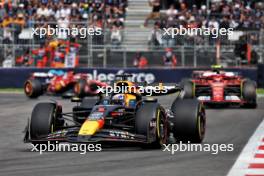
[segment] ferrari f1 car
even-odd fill
[[[98,98],[98,100],[83,98],[72,98],[72,101],[77,102],[77,106],[74,106],[71,112],[63,112],[62,106],[54,102],[40,103],[35,106],[26,128],[24,141],[34,143],[44,143],[50,141],[54,141],[76,143],[103,143],[107,142],[114,143],[132,143],[141,146],[155,148],[160,147],[164,144],[174,141],[178,141],[198,143],[202,142],[205,134],[205,129],[206,119],[205,110],[202,104],[198,101],[194,99],[182,99],[180,86],[159,86],[159,89],[166,90],[154,95],[162,95],[174,93],[178,93],[173,103],[169,109],[165,109],[158,101],[157,99],[144,97],[144,93],[139,93],[137,84],[124,80],[116,82],[116,86],[125,87],[136,86],[132,91],[120,93]],[[150,89],[155,88],[152,86],[147,86],[142,89]]]
[[[88,81],[87,79],[87,75],[85,74],[80,73],[76,74],[72,71],[65,72],[58,70],[52,70],[47,73],[43,73],[37,72],[32,74],[30,78],[25,82],[24,87],[24,91],[26,96],[30,98],[36,98],[41,95],[46,94],[44,93],[51,95],[61,95],[66,98],[74,96],[77,92],[73,91],[75,90],[75,84],[76,84],[80,81]],[[88,88],[91,84],[93,88],[94,87],[102,83],[98,81],[94,80],[89,80],[89,84],[87,86]],[[97,93],[91,89],[87,89],[88,94],[90,92],[94,95]]]
[[[82,79],[78,80],[74,86],[74,92],[76,96],[81,98],[82,97],[92,96],[99,95],[101,94],[100,89],[101,88],[105,88],[109,85],[107,83],[96,80],[95,80]]]
[[[185,98],[192,98],[197,97],[199,100],[208,105],[223,104],[236,104],[242,107],[251,108],[257,108],[256,87],[256,83],[249,79],[244,78],[237,73],[233,72],[229,72],[220,70],[220,68],[214,68],[209,71],[194,71],[191,79],[182,79],[181,84],[185,92]]]

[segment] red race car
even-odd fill
[[[47,73],[36,72],[31,75],[29,79],[25,82],[24,87],[24,91],[27,97],[32,98],[36,98],[41,95],[46,94],[44,93],[51,95],[60,95],[65,98],[71,97],[76,95],[77,92],[74,91],[75,84],[79,83],[80,80],[88,80],[87,74],[81,73],[77,73],[76,75],[73,71],[65,72],[64,72],[60,70],[52,70]],[[97,83],[97,81],[93,80],[89,80],[90,82],[94,81],[93,82]],[[99,81],[98,84],[102,84]]]
[[[109,85],[107,83],[96,80],[81,79],[75,84],[74,89],[75,95],[79,97],[93,96],[97,95],[101,95],[102,93],[99,88],[105,88]]]
[[[181,85],[183,88],[185,93],[184,96],[186,98],[196,98],[201,101],[205,104],[209,105],[218,104],[237,104],[242,107],[251,108],[256,108],[257,106],[256,86],[256,82],[249,79],[244,78],[237,73],[233,72],[227,72],[215,68],[209,71],[194,71],[191,79],[184,79],[181,81]]]

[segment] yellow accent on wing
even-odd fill
[[[136,96],[134,95],[129,94],[125,94],[125,100],[126,106],[130,106],[129,105],[130,100],[136,100]]]
[[[95,121],[87,120],[82,124],[80,131],[79,129],[79,135],[93,135],[98,131],[99,127],[99,122]]]

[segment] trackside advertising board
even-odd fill
[[[181,79],[190,77],[194,70],[193,68],[182,68],[170,69],[166,68],[157,69],[159,68],[151,69],[138,69],[134,68],[122,69],[116,68],[110,69],[94,68],[78,68],[73,70],[77,73],[87,73],[90,79],[98,79],[102,81],[110,81],[114,79],[116,74],[128,73],[132,74],[132,81],[139,82],[146,81],[149,83],[157,82],[174,83],[178,83]],[[25,80],[29,78],[30,74],[34,72],[40,72],[47,73],[52,69],[48,68],[43,69],[31,68],[2,68],[0,71],[0,88],[22,88]],[[244,68],[242,69],[236,68],[232,69],[225,69],[229,71],[240,72],[243,76],[251,79],[257,81],[258,77],[258,73],[257,68]],[[74,69],[59,69],[57,70],[69,71]],[[208,70],[207,68],[202,70]]]

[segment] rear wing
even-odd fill
[[[220,75],[228,77],[234,77],[241,76],[241,73],[239,72],[223,71],[218,72],[210,71],[193,71],[192,76],[192,78],[204,78],[216,75]]]
[[[33,77],[38,78],[51,78],[55,76],[55,75],[51,73],[41,72],[35,72],[31,74]]]
[[[40,78],[51,78],[55,76],[61,76],[65,74],[65,72],[61,70],[51,70],[47,72],[35,72],[31,74],[33,77]]]

